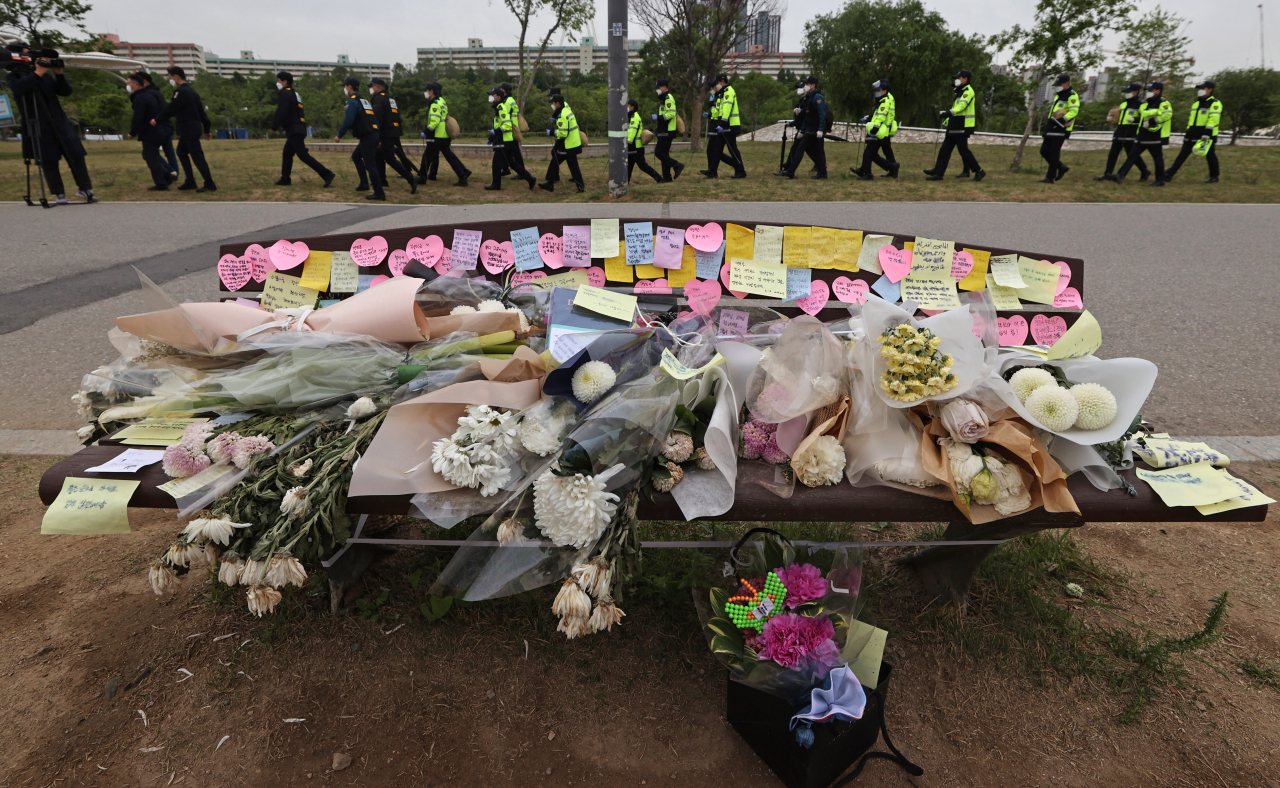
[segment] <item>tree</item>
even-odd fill
[[[1045,76],[1054,71],[1080,73],[1099,64],[1102,60],[1101,39],[1107,31],[1126,29],[1129,24],[1128,17],[1135,7],[1130,0],[1038,0],[1033,26],[1025,29],[1017,25],[990,38],[989,43],[996,51],[1013,49],[1010,65],[1014,71],[1031,71],[1030,84],[1036,87]],[[1010,168],[1015,173],[1020,166],[1025,146],[1037,120],[1039,92],[1038,88],[1034,93],[1026,127]]]
[[[735,81],[734,86],[739,102],[741,117],[744,127],[754,130],[760,128],[762,119],[766,125],[782,117],[792,118],[794,88],[795,80],[784,82],[759,72],[750,72]]]
[[[973,72],[972,84],[981,98],[992,77],[988,66],[990,59],[977,37],[970,38],[948,28],[942,16],[926,9],[920,0],[853,0],[836,13],[819,16],[806,23],[803,49],[813,74],[818,76],[823,92],[833,106],[844,108],[857,117],[868,114],[875,102],[871,84],[879,79],[889,79],[900,124],[936,127],[939,109],[952,104],[951,76],[962,68]]]
[[[1234,145],[1239,134],[1244,133],[1280,122],[1280,71],[1259,67],[1244,69],[1229,69],[1218,72],[1210,79],[1217,84],[1213,94],[1223,103],[1223,113],[1231,122],[1232,136],[1230,144]]]
[[[678,84],[690,104],[690,122],[688,126],[692,149],[699,149],[701,145],[703,108],[707,97],[707,85],[722,68],[726,54],[744,34],[747,20],[761,13],[775,13],[780,7],[780,0],[632,0],[631,10],[652,35],[650,52],[658,58],[672,81]]]
[[[59,47],[72,40],[64,33],[52,26],[58,24],[65,25],[87,33],[84,17],[93,7],[78,0],[0,0],[0,30],[7,30],[24,39],[35,49]]]
[[[550,41],[557,31],[565,31],[570,42],[576,40],[574,33],[595,15],[595,0],[504,0],[507,7],[520,25],[520,32],[518,40],[519,66],[520,71],[517,87],[517,105],[523,110],[526,101],[535,84],[537,72],[541,66]],[[533,18],[544,12],[549,12],[554,20],[542,38],[531,66],[527,69],[526,41]]]
[[[1158,6],[1128,28],[1126,36],[1117,52],[1120,73],[1126,81],[1136,81],[1146,83],[1158,78],[1170,85],[1180,85],[1185,82],[1195,61],[1186,52],[1191,39],[1178,33],[1187,20]]]
[[[989,88],[985,91],[982,104],[984,110],[985,130],[991,131],[991,121],[997,118],[1001,121],[995,132],[1007,132],[1007,124],[1011,119],[1015,119],[1027,112],[1026,93],[1019,81],[1005,74],[993,74]]]

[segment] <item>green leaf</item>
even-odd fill
[[[715,635],[711,641],[711,649],[713,653],[725,655],[740,660],[745,659],[744,650],[744,644],[740,641],[735,642],[731,639],[721,635]]]
[[[717,615],[721,618],[726,618],[726,606],[729,595],[728,590],[721,588],[713,588],[710,592],[710,602]]]
[[[420,582],[422,569],[419,569],[406,577],[413,590],[417,590]]]
[[[733,622],[725,618],[713,618],[708,620],[705,626],[715,634],[731,638],[739,641],[743,640],[738,628]]]
[[[423,616],[429,622],[433,622],[439,620],[445,616],[452,606],[454,601],[452,597],[432,597],[428,602],[423,604],[420,609]]]

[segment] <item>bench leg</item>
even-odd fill
[[[998,545],[958,545],[930,547],[898,559],[897,563],[911,567],[923,583],[928,593],[945,602],[964,608],[972,580],[979,566]],[[940,541],[975,541],[1009,539],[1043,530],[1045,526],[1031,525],[1009,526],[998,522],[976,526],[966,521],[949,523]]]
[[[337,614],[347,589],[354,584],[377,559],[397,551],[395,547],[380,545],[359,544],[348,542],[328,559],[321,562],[327,571],[330,589],[330,603],[331,613]],[[369,516],[361,515],[352,538],[360,536]]]

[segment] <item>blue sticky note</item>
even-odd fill
[[[544,267],[538,246],[540,235],[538,229],[535,225],[529,228],[511,231],[510,235],[514,253],[515,267],[517,271],[526,271]]]
[[[891,282],[887,275],[882,275],[871,287],[879,296],[890,303],[896,303],[900,297],[900,283]]]
[[[322,308],[334,305],[340,303],[340,299],[320,299],[318,302],[318,306]]]
[[[372,281],[379,275],[373,274],[367,275],[361,274],[358,277],[357,293],[361,293],[366,291],[371,287]]]
[[[696,277],[705,280],[714,280],[718,279],[724,255],[725,244],[723,241],[715,252],[704,252],[695,250],[696,268]]]
[[[787,268],[787,301],[808,297],[811,293],[811,285],[812,269],[806,268]]]
[[[626,265],[654,264],[654,255],[653,226],[651,222],[623,224],[624,238],[626,246]]]

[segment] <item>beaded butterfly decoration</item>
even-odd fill
[[[742,579],[743,590],[737,595],[728,599],[725,606],[726,613],[740,629],[753,628],[762,632],[765,623],[780,611],[787,594],[787,590],[775,573],[771,571],[767,576],[762,589],[757,590],[747,580]]]

